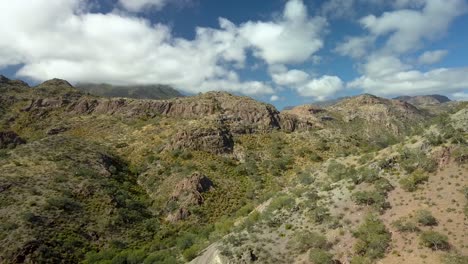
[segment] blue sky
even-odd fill
[[[271,103],[280,108],[366,92],[387,97],[437,93],[447,95],[456,100],[466,100],[468,96],[468,28],[468,3],[464,0],[333,0],[323,1],[301,0],[250,0],[230,1],[208,0],[20,0],[14,1],[0,0],[0,9],[4,11],[0,19],[0,73],[11,78],[22,78],[33,84],[55,77],[66,79],[72,82],[104,82],[116,84],[138,84],[167,83],[188,94],[217,90],[246,95]]]

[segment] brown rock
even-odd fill
[[[18,145],[27,143],[26,142],[26,141],[17,135],[15,132],[11,131],[0,131],[0,149],[8,148],[12,147],[16,147]]]

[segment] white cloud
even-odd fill
[[[433,64],[438,62],[444,58],[448,53],[448,51],[446,50],[435,50],[433,51],[427,51],[420,55],[419,59],[418,57],[418,62],[421,64]]]
[[[41,81],[56,77],[66,79],[72,82],[108,82],[118,84],[132,84],[165,83],[187,92],[196,92],[212,90],[224,90],[252,95],[273,93],[273,89],[265,83],[254,81],[243,82],[231,69],[244,67],[247,50],[253,49],[257,57],[269,63],[280,62],[285,63],[302,62],[310,58],[323,45],[320,34],[326,23],[323,18],[309,18],[306,8],[300,0],[290,0],[286,5],[282,18],[276,21],[260,22],[247,22],[238,26],[225,19],[219,19],[219,29],[198,27],[193,41],[175,37],[168,26],[161,24],[151,24],[149,21],[127,13],[87,13],[86,1],[78,0],[28,0],[6,1],[1,0],[0,5],[1,14],[0,25],[8,25],[0,28],[0,67],[16,64],[25,64],[16,74]],[[154,8],[170,1],[129,1],[121,0],[121,4],[132,10],[144,8],[151,4]]]
[[[146,8],[151,8],[160,9],[164,7],[169,1],[167,0],[119,0],[119,3],[126,9],[133,12],[138,12]]]
[[[283,68],[285,69],[276,69],[270,70],[270,73],[274,82],[279,85],[288,86],[297,86],[307,82],[310,76],[305,72],[298,70],[295,69],[287,71],[287,69]]]
[[[277,64],[298,63],[306,61],[316,52],[323,47],[323,40],[321,36],[323,30],[326,25],[326,19],[319,17],[309,18],[307,8],[301,0],[290,0],[287,3],[281,19],[277,21],[269,22],[248,22],[242,25],[239,30],[241,36],[247,40],[254,48],[254,55],[265,60],[268,64]]]
[[[456,93],[468,88],[468,68],[439,68],[424,72],[415,69],[411,66],[403,63],[396,57],[384,56],[372,56],[363,67],[364,75],[347,84],[350,88],[362,89],[366,92],[378,95],[390,96],[391,95],[400,95],[405,94],[410,95],[439,93]]]
[[[361,58],[368,54],[369,53],[369,49],[372,45],[375,40],[375,38],[371,36],[362,36],[360,37],[350,37],[346,38],[345,42],[338,44],[338,45],[335,50],[338,54],[345,56],[349,56],[353,58]]]
[[[270,101],[273,102],[277,101],[281,98],[280,97],[276,95],[273,95],[270,97]]]
[[[336,76],[331,76],[325,75],[319,78],[310,80],[304,85],[297,87],[297,90],[300,95],[309,97],[313,97],[317,100],[322,101],[326,99],[335,94],[339,91],[343,89],[343,83],[340,78]]]
[[[468,90],[465,91],[454,93],[450,96],[455,100],[460,101],[468,101]]]
[[[397,53],[402,53],[420,48],[423,40],[432,40],[440,36],[446,32],[449,25],[456,17],[462,15],[467,9],[467,3],[463,0],[426,0],[423,10],[413,10],[409,9],[399,10],[384,13],[379,17],[372,15],[367,16],[361,19],[359,22],[375,36],[389,36],[385,46],[386,50]]]
[[[296,91],[299,95],[307,97],[312,97],[320,101],[324,100],[332,96],[337,92],[343,89],[344,87],[342,80],[338,77],[325,75],[319,78],[315,78],[309,74],[303,71],[295,69],[289,70],[284,66],[271,66],[269,70],[273,80],[276,84],[288,87]]]

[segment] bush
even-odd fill
[[[425,246],[430,248],[434,250],[448,250],[450,247],[447,236],[434,231],[424,231],[420,236],[421,243]]]
[[[412,173],[418,169],[428,172],[434,172],[437,168],[437,163],[420,150],[411,150],[405,149],[402,153],[399,158],[399,162],[402,168],[408,173]]]
[[[311,211],[311,217],[314,222],[320,224],[330,217],[330,214],[328,208],[320,206],[318,207],[317,207]]]
[[[409,176],[400,180],[400,184],[403,189],[410,192],[417,190],[418,186],[419,185],[429,180],[429,176],[424,173],[424,172],[420,170],[416,170]]]
[[[416,224],[410,221],[405,221],[405,219],[399,219],[395,221],[391,224],[400,232],[415,232],[419,231],[419,229]]]
[[[390,205],[387,201],[386,203],[386,199],[385,195],[376,191],[360,191],[353,193],[352,198],[357,204],[362,205],[367,205],[367,206],[371,205],[376,209],[380,211],[382,211],[389,208],[391,206]]]
[[[305,231],[299,231],[301,232],[296,232],[294,233],[292,238],[289,242],[290,244],[293,248],[301,253],[305,252],[309,249],[325,249],[328,247],[328,243],[325,237],[315,232]]]
[[[63,197],[56,197],[47,199],[47,204],[46,209],[58,209],[63,210],[69,212],[81,209],[81,205],[77,202],[71,198],[65,196]]]
[[[417,212],[417,222],[425,226],[434,226],[438,224],[438,223],[435,217],[429,211],[425,210],[421,210]]]
[[[348,175],[348,170],[345,165],[342,164],[334,160],[332,161],[331,161],[327,169],[327,173],[333,182],[336,182],[341,180],[347,177]]]
[[[384,224],[374,215],[368,215],[363,223],[354,234],[354,235],[358,240],[355,246],[355,250],[357,254],[363,256],[367,257],[371,259],[375,259],[380,258],[384,256],[385,252],[389,245],[391,240],[391,235],[386,229]]]
[[[464,256],[459,254],[453,253],[452,253],[445,255],[443,258],[443,263],[448,264],[464,264],[468,263],[468,256]]]
[[[351,261],[350,264],[372,264],[373,262],[372,260],[366,257],[362,256],[354,256]]]
[[[309,260],[315,264],[334,264],[333,255],[322,249],[311,249],[309,253]]]
[[[468,160],[468,146],[459,146],[452,151],[452,156],[457,163],[462,164],[467,162]]]

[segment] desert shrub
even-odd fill
[[[357,255],[359,256],[354,256],[351,261],[350,264],[372,264],[373,262],[372,260],[364,256],[361,256]]]
[[[399,162],[401,166],[407,173],[411,173],[418,169],[421,169],[427,172],[431,172],[435,171],[437,167],[437,163],[431,158],[426,155],[423,151],[419,150],[414,150],[404,149],[401,154],[399,158]]]
[[[397,220],[393,222],[392,221],[392,226],[393,226],[400,232],[415,232],[419,231],[419,229],[415,223],[402,218],[401,218]]]
[[[315,249],[311,249],[309,253],[309,260],[315,264],[332,264],[334,263],[333,256],[332,254],[322,249],[318,249],[314,248]]]
[[[289,245],[296,250],[301,253],[305,252],[309,249],[325,249],[328,247],[328,243],[325,237],[315,232],[305,231],[300,231],[296,232],[295,232],[289,242]]]
[[[387,201],[386,203],[386,199],[385,195],[379,192],[375,191],[360,191],[353,193],[352,198],[357,204],[362,205],[367,205],[367,206],[371,205],[376,209],[380,211],[382,211],[389,208],[391,206],[390,205]]]
[[[430,248],[434,250],[446,250],[450,248],[450,247],[447,236],[434,231],[426,231],[421,233],[420,237],[421,243],[425,246]]]
[[[384,178],[380,178],[374,182],[374,186],[378,192],[383,193],[387,193],[393,190],[394,188],[394,187],[390,182],[389,180]]]
[[[380,258],[384,256],[385,252],[389,245],[391,240],[391,235],[386,229],[384,224],[374,215],[367,215],[364,222],[353,234],[358,240],[355,246],[355,250],[357,254],[363,256],[367,257],[371,259],[375,259]]]
[[[417,170],[407,177],[400,180],[400,184],[403,189],[410,192],[417,190],[418,186],[419,185],[429,180],[429,176],[422,171],[421,170]]]
[[[417,212],[416,216],[418,223],[419,223],[425,226],[434,226],[438,224],[437,220],[429,211],[425,210],[421,210]]]
[[[295,204],[295,200],[291,197],[287,195],[281,195],[273,199],[268,207],[268,211],[274,212],[273,211],[282,209],[283,208],[292,208]]]
[[[330,217],[330,214],[328,208],[321,206],[317,206],[319,207],[315,207],[312,211],[311,209],[310,215],[313,221],[316,223],[320,224]]]
[[[304,185],[309,185],[313,183],[315,179],[312,177],[309,171],[301,171],[297,176],[300,183]]]
[[[61,197],[55,197],[47,199],[46,203],[47,201],[46,209],[58,209],[63,210],[69,212],[77,210],[81,208],[81,205],[70,197],[63,196]]]
[[[444,264],[464,264],[468,263],[468,256],[461,255],[461,254],[454,253],[450,253],[444,256],[443,256],[442,260]]]
[[[327,173],[333,182],[336,182],[346,178],[351,178],[355,177],[356,172],[354,168],[348,168],[344,165],[334,160],[332,161],[331,161],[327,169]]]
[[[362,182],[372,183],[379,179],[379,174],[377,170],[366,167],[364,167],[359,169],[353,178],[353,181],[357,184],[361,183]]]
[[[457,146],[452,152],[452,156],[457,163],[462,164],[467,162],[468,160],[468,146]]]
[[[191,261],[193,259],[197,257],[198,253],[202,248],[198,244],[194,244],[196,245],[193,245],[189,248],[185,249],[182,254],[185,260],[187,261]]]
[[[438,146],[444,143],[444,139],[441,134],[437,134],[431,133],[426,136],[426,137],[429,144],[433,146]]]

